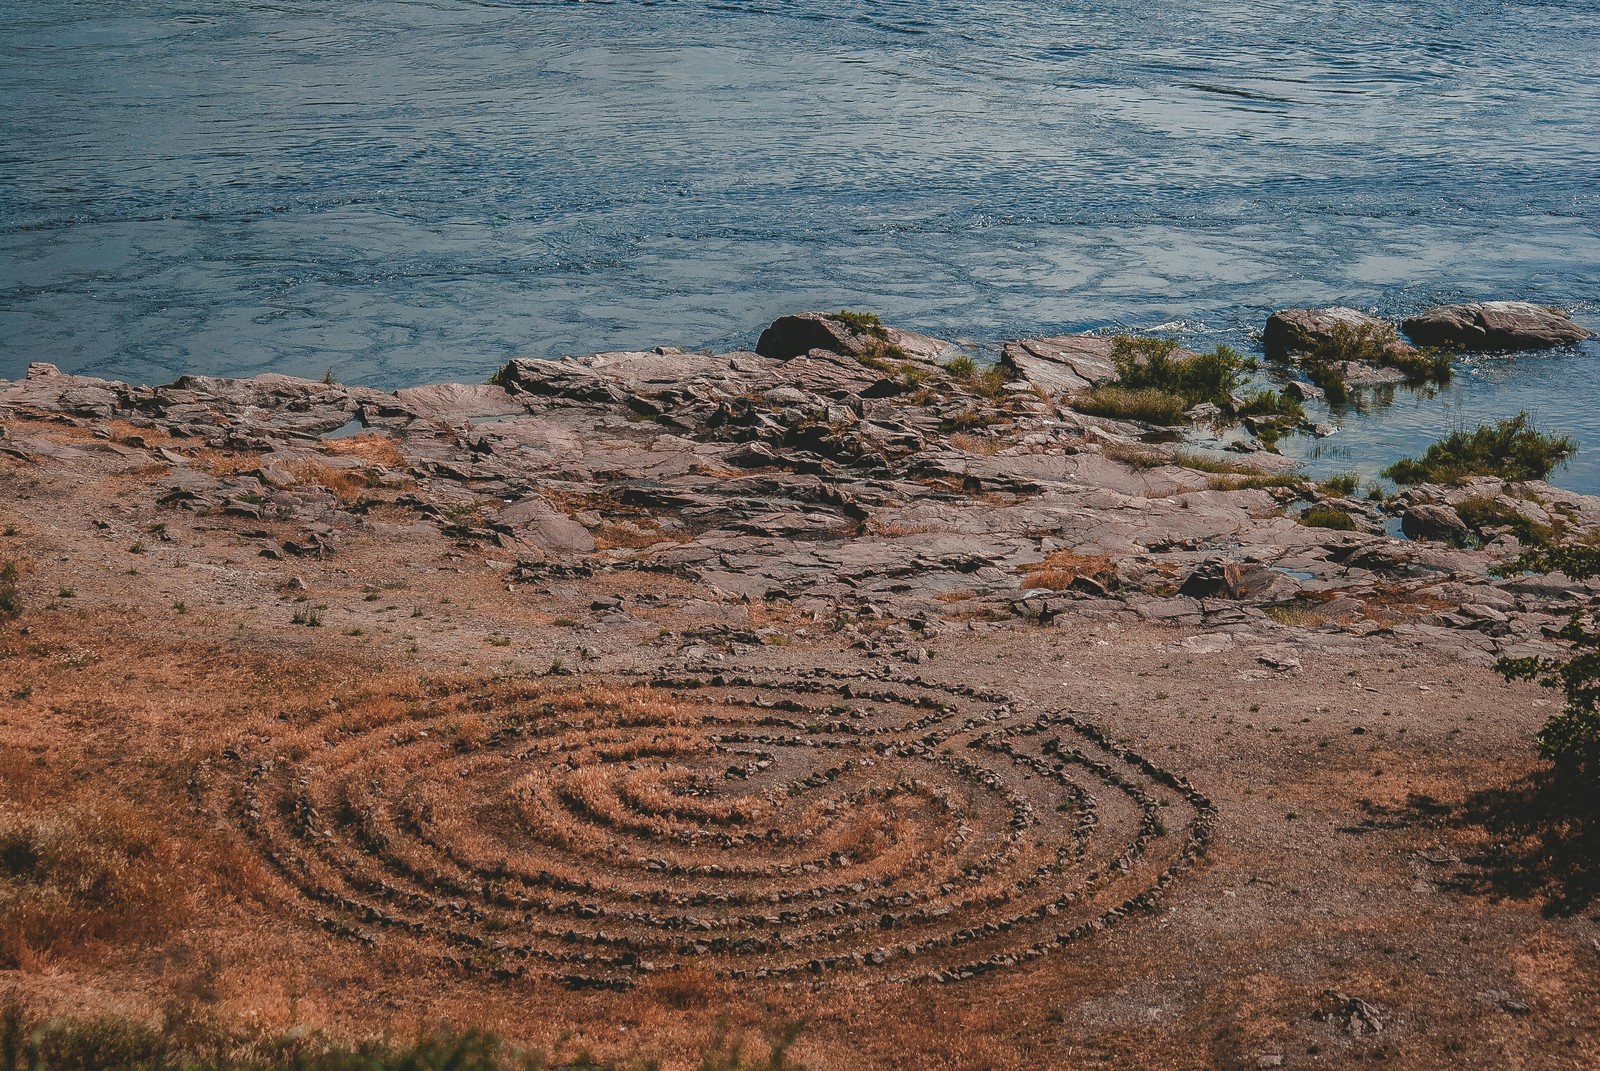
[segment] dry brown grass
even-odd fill
[[[1104,555],[1085,555],[1069,549],[1064,549],[1052,553],[1042,561],[1022,566],[1021,570],[1024,580],[1024,586],[1054,590],[1065,590],[1080,577],[1095,579],[1111,576],[1115,571],[1111,559]]]
[[[251,452],[227,451],[207,447],[195,451],[189,455],[194,467],[216,478],[225,478],[259,467],[259,455]]]
[[[351,437],[328,440],[322,444],[322,451],[334,456],[358,459],[372,465],[379,465],[392,469],[404,468],[406,460],[393,437],[379,432],[365,432]]]
[[[943,531],[938,525],[885,523],[870,518],[867,522],[867,529],[874,535],[884,538],[898,538],[912,535],[937,533]]]
[[[341,469],[322,461],[308,458],[287,463],[285,467],[299,484],[321,487],[331,492],[342,502],[353,502],[363,497],[369,486],[365,475],[359,470]]]
[[[992,436],[975,434],[963,432],[958,432],[950,435],[950,442],[959,449],[980,456],[992,456],[997,455],[1004,444],[998,439]]]
[[[32,968],[45,958],[93,944],[138,944],[167,933],[179,926],[186,914],[187,893],[176,844],[153,820],[124,804],[106,800],[36,813],[0,815],[0,968]]]
[[[676,542],[681,541],[667,534],[656,521],[646,518],[618,521],[607,521],[592,533],[597,550],[624,549],[642,549],[664,542]]]

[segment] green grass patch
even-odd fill
[[[1430,446],[1421,459],[1403,458],[1384,470],[1383,475],[1400,484],[1409,485],[1424,483],[1460,483],[1473,476],[1491,476],[1509,480],[1543,479],[1578,452],[1577,442],[1569,436],[1541,433],[1533,424],[1528,414],[1524,412],[1515,417],[1477,426],[1474,430],[1459,430]]]
[[[887,328],[876,314],[849,310],[839,310],[838,312],[827,314],[825,318],[838,322],[858,334],[864,334],[882,340],[887,340],[888,336]]]
[[[1188,406],[1183,397],[1155,388],[1129,388],[1112,384],[1102,384],[1072,400],[1072,407],[1085,415],[1124,420],[1131,420],[1164,426],[1185,424]]]
[[[1119,386],[1128,389],[1153,389],[1181,397],[1190,407],[1207,401],[1231,411],[1233,393],[1243,384],[1245,375],[1255,364],[1228,347],[1219,345],[1211,353],[1180,356],[1177,343],[1170,339],[1119,336],[1113,339],[1111,355]]]
[[[1329,506],[1317,505],[1306,510],[1298,519],[1300,524],[1310,527],[1344,531],[1355,531],[1357,526],[1351,514],[1344,510]]]
[[[1332,497],[1347,498],[1351,497],[1356,493],[1359,483],[1358,473],[1349,472],[1330,477],[1319,485],[1319,489],[1324,493]]]
[[[1435,348],[1413,349],[1401,341],[1390,324],[1336,324],[1325,335],[1309,343],[1300,359],[1301,366],[1313,383],[1322,388],[1331,403],[1337,404],[1348,400],[1350,389],[1341,365],[1346,362],[1394,368],[1401,372],[1409,383],[1449,383],[1453,372],[1453,353]]]
[[[997,365],[981,366],[972,357],[958,356],[943,363],[942,367],[963,387],[973,393],[992,399],[1000,397],[1008,380],[1005,371]]]

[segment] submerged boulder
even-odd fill
[[[1491,301],[1437,307],[1405,321],[1401,327],[1407,335],[1421,345],[1450,347],[1476,351],[1502,351],[1550,348],[1577,343],[1591,337],[1592,333],[1576,323],[1563,311],[1526,302]]]

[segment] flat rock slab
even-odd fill
[[[1420,345],[1450,347],[1480,352],[1508,351],[1551,348],[1578,343],[1591,337],[1592,333],[1574,322],[1564,311],[1524,302],[1493,301],[1437,307],[1403,322],[1402,330]]]
[[[1033,385],[1053,394],[1072,396],[1087,390],[1097,382],[1115,378],[1116,374],[1111,355],[1114,345],[1113,338],[1091,335],[1079,335],[1023,340],[1010,343],[1004,347],[1000,363],[1007,371]]]

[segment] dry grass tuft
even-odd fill
[[[325,441],[322,446],[323,451],[334,456],[356,458],[370,464],[379,465],[393,469],[404,468],[406,460],[393,437],[378,432],[366,432],[353,436]]]
[[[358,471],[339,469],[327,463],[313,459],[305,459],[287,463],[286,467],[298,484],[319,486],[331,492],[343,502],[353,502],[363,497],[368,488],[368,483],[364,475]]]
[[[994,456],[1001,450],[1002,444],[997,438],[987,435],[980,435],[964,432],[957,432],[950,437],[951,443],[963,451],[981,456]]]
[[[1067,549],[1054,552],[1040,562],[1025,565],[1021,568],[1025,586],[1053,590],[1066,590],[1079,576],[1096,579],[1113,575],[1114,567],[1110,558],[1104,555],[1086,555]]]
[[[593,534],[597,551],[623,548],[632,549],[642,549],[664,542],[676,542],[680,541],[664,532],[658,523],[650,519],[641,518],[633,520],[613,521],[604,522]]]

